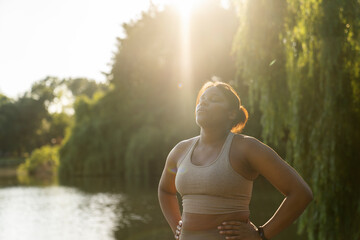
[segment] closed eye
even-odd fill
[[[200,98],[200,102],[206,101],[217,102],[221,101],[222,100],[220,96],[214,95],[212,95],[208,97],[202,97]]]
[[[212,96],[214,97],[210,97],[210,101],[216,102],[222,100],[217,96]]]

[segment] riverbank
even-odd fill
[[[16,176],[16,172],[17,166],[12,166],[8,167],[0,167],[0,178],[16,177],[14,176]]]
[[[17,173],[16,172],[17,169],[19,165],[23,163],[25,160],[25,158],[0,158],[0,178],[4,178],[15,177]]]

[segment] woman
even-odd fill
[[[241,134],[234,134],[243,130],[248,118],[248,114],[246,110],[241,104],[240,98],[230,85],[220,82],[207,82],[198,93],[196,112],[196,122],[200,128],[200,136],[185,140],[177,144],[169,154],[160,181],[158,191],[159,200],[162,211],[177,239],[186,240],[257,239],[269,239],[273,237],[289,225],[301,214],[312,199],[312,193],[309,187],[299,174],[269,147],[255,138]],[[252,191],[253,181],[261,174],[286,197],[272,217],[262,227],[255,227],[249,220],[249,207]],[[176,194],[178,192],[182,195],[183,211],[181,216]]]

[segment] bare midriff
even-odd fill
[[[182,221],[183,223],[182,228],[186,230],[194,231],[198,231],[212,229],[216,228],[226,221],[235,221],[248,222],[250,213],[249,211],[240,211],[242,212],[238,212],[223,214],[204,214],[190,213],[184,212],[182,215]]]

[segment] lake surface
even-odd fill
[[[76,240],[84,239],[89,240],[150,240],[173,239],[172,233],[161,212],[157,198],[157,186],[136,186],[124,183],[116,179],[104,178],[78,178],[54,181],[54,183],[38,183],[34,185],[22,184],[14,177],[2,177],[0,181],[0,240],[55,240],[59,239]],[[250,208],[251,212],[251,221],[257,225],[265,223],[272,215],[284,198],[269,184],[261,178],[255,182],[253,196]],[[289,239],[299,240],[306,239],[305,235],[300,236],[296,234],[296,223],[287,229],[274,239],[282,240]]]

